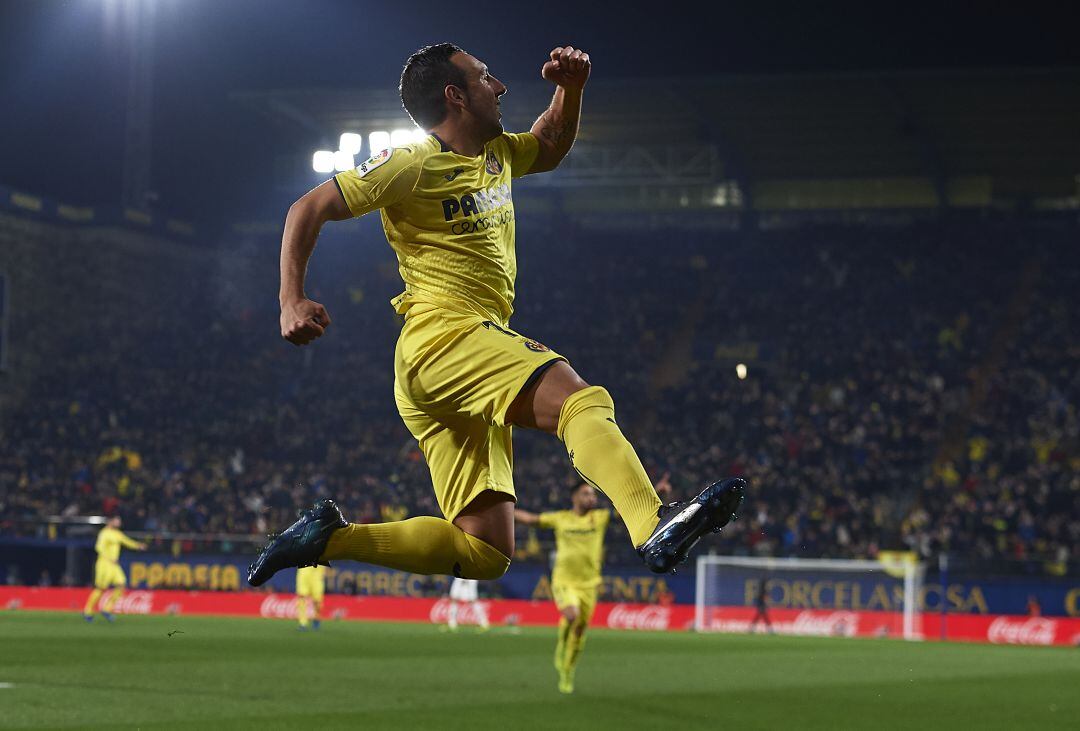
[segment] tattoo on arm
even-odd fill
[[[547,112],[544,116],[545,125],[540,130],[542,136],[552,144],[557,147],[571,134],[572,128],[572,120],[558,121],[556,116]]]

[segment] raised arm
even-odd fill
[[[540,515],[535,513],[515,508],[514,513],[516,522],[526,525],[538,525],[540,521]]]
[[[549,108],[537,120],[529,131],[539,140],[539,150],[535,161],[528,172],[533,173],[549,171],[555,169],[570,150],[576,138],[579,125],[583,90],[591,71],[591,62],[588,54],[578,49],[568,46],[553,49],[541,72],[542,77],[558,85]]]
[[[324,306],[307,298],[304,287],[307,264],[312,254],[321,228],[327,221],[348,219],[352,215],[336,183],[331,179],[308,192],[290,207],[285,223],[280,258],[281,283],[279,293],[281,335],[296,346],[305,345],[324,334],[331,321]]]

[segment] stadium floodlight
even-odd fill
[[[347,132],[341,134],[339,142],[339,150],[346,152],[352,155],[358,155],[361,151],[363,143],[363,139],[362,135],[355,133]]]
[[[369,146],[371,154],[373,155],[391,146],[391,134],[385,131],[372,131],[369,136]]]
[[[748,371],[747,367],[744,363],[739,363],[735,366],[736,374],[738,379],[743,380],[747,377]]]
[[[328,150],[319,150],[314,153],[313,157],[312,166],[314,171],[320,173],[329,173],[334,171],[335,165],[335,152]]]
[[[345,150],[339,150],[333,153],[334,167],[339,172],[345,171],[355,167],[355,162],[353,154]]]
[[[390,146],[395,147],[408,144],[413,141],[413,130],[407,129],[394,129],[390,135]]]
[[[428,137],[428,133],[424,130],[417,127],[413,132],[413,137],[412,141],[416,143],[422,142]]]

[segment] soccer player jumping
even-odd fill
[[[553,48],[540,74],[556,86],[553,100],[528,133],[505,133],[501,123],[500,98],[508,89],[482,62],[450,43],[423,47],[409,58],[399,79],[402,104],[417,125],[430,133],[424,141],[378,152],[356,168],[339,174],[301,197],[288,211],[281,246],[280,325],[283,337],[298,347],[324,335],[332,322],[324,306],[307,298],[304,287],[306,268],[322,225],[379,210],[386,238],[396,254],[405,289],[391,304],[405,318],[394,356],[396,405],[426,458],[443,518],[427,517],[371,525],[347,524],[333,500],[322,500],[269,542],[249,569],[248,582],[257,587],[282,568],[349,559],[421,574],[445,574],[474,579],[496,579],[507,571],[514,549],[514,489],[512,477],[511,427],[537,429],[559,437],[580,477],[606,494],[623,519],[639,555],[653,572],[666,572],[680,564],[700,537],[729,523],[741,502],[746,484],[740,477],[712,484],[690,501],[663,506],[636,454],[616,423],[613,400],[604,388],[587,384],[560,354],[510,329],[516,272],[515,219],[511,191],[512,178],[554,170],[570,150],[578,130],[583,89],[592,70],[589,54],[569,46]]]

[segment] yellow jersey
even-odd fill
[[[138,542],[130,538],[118,529],[106,526],[98,534],[95,547],[99,560],[106,560],[114,563],[118,561],[122,546],[133,549],[138,547]]]
[[[380,151],[354,169],[337,174],[334,179],[354,217],[379,209],[385,236],[396,254],[405,291],[391,301],[397,312],[404,314],[414,303],[423,302],[460,312],[476,314],[506,326],[513,311],[514,292],[517,269],[515,245],[515,221],[510,179],[524,175],[535,161],[539,149],[537,138],[530,133],[504,134],[486,144],[478,157],[457,155],[432,134],[422,142]]]
[[[325,590],[325,581],[326,567],[321,565],[298,568],[296,574],[296,591],[299,596],[316,595],[321,596]]]
[[[554,529],[556,542],[556,559],[552,574],[552,584],[563,584],[584,587],[595,587],[600,585],[604,537],[610,518],[610,511],[606,509],[594,509],[581,516],[571,510],[548,512],[539,514],[539,527]]]

